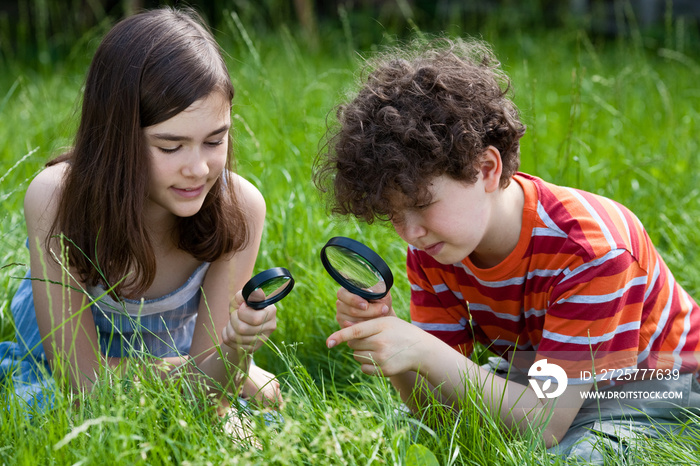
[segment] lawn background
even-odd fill
[[[280,374],[287,397],[284,425],[276,430],[259,428],[263,450],[235,445],[220,428],[212,429],[212,410],[177,396],[177,390],[145,377],[140,386],[127,388],[115,374],[105,374],[104,388],[77,408],[61,399],[58,411],[26,421],[16,406],[5,411],[0,428],[0,463],[89,464],[109,458],[128,463],[161,463],[372,464],[412,463],[413,443],[425,444],[443,464],[535,464],[545,456],[542,447],[521,436],[503,436],[495,420],[465,421],[479,417],[478,403],[464,402],[464,413],[452,433],[450,425],[437,429],[442,412],[430,409],[421,422],[396,414],[397,399],[385,382],[362,375],[345,346],[327,351],[324,339],[337,328],[334,318],[335,284],[324,272],[317,254],[327,239],[338,234],[361,239],[384,257],[395,273],[394,305],[401,317],[408,318],[408,286],[404,274],[405,247],[389,227],[330,217],[311,181],[311,169],[334,106],[352,91],[362,56],[415,35],[478,36],[490,42],[513,82],[514,98],[528,129],[521,143],[522,170],[559,184],[573,186],[614,198],[635,211],[680,282],[694,297],[700,297],[700,264],[698,140],[700,53],[697,23],[669,15],[649,30],[638,27],[629,3],[621,1],[617,13],[618,35],[595,29],[589,18],[538,19],[537,2],[524,2],[533,8],[468,15],[457,10],[439,20],[423,16],[400,0],[391,13],[374,11],[374,16],[342,6],[319,21],[317,42],[271,2],[246,3],[247,8],[217,10],[215,33],[225,51],[236,91],[233,118],[237,171],[260,188],[269,209],[256,271],[279,265],[290,269],[298,282],[293,293],[277,306],[279,326],[270,345],[255,357],[259,365]],[[78,120],[81,85],[93,51],[113,20],[106,16],[76,37],[65,31],[55,42],[28,27],[25,42],[8,45],[8,37],[0,37],[0,205],[0,338],[14,338],[9,303],[28,262],[21,202],[28,183],[47,159],[69,146]],[[696,436],[638,448],[645,461],[672,463],[692,460],[700,443]],[[29,2],[51,18],[53,2]],[[197,399],[196,387],[188,387],[189,399]]]

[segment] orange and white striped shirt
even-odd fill
[[[698,354],[700,350],[700,308],[678,283],[656,250],[639,220],[627,208],[607,198],[575,189],[557,186],[527,174],[519,173],[513,177],[524,189],[525,199],[522,228],[517,246],[503,262],[489,269],[478,269],[468,257],[459,263],[448,265],[440,264],[424,252],[409,245],[407,260],[408,277],[411,284],[411,319],[414,324],[439,338],[466,355],[470,355],[475,339],[496,353],[505,354],[509,351],[531,351],[541,355],[574,352],[594,352],[626,354],[613,369],[652,366],[650,356],[660,352],[678,355]],[[674,363],[683,372],[698,371],[697,360]],[[571,371],[568,376],[574,379],[578,376]]]

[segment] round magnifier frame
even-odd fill
[[[372,249],[360,242],[346,237],[332,237],[324,246],[321,251],[320,256],[323,265],[326,270],[333,279],[349,291],[367,300],[377,300],[387,295],[393,285],[393,275],[389,267],[383,259]],[[373,292],[358,287],[353,284],[333,267],[328,259],[326,251],[328,247],[342,247],[358,255],[370,264],[379,274],[386,284],[386,290],[383,292]]]
[[[291,273],[284,267],[271,268],[259,273],[250,279],[245,285],[242,290],[243,297],[248,306],[254,309],[259,310],[264,308],[279,301],[288,295],[294,286],[295,281]],[[289,278],[289,281],[283,290],[279,293],[259,302],[251,301],[248,299],[251,293],[260,288],[269,281],[281,278]]]

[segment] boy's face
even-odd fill
[[[428,184],[428,190],[431,196],[431,201],[425,205],[399,207],[391,221],[398,235],[409,244],[424,251],[442,264],[451,264],[460,262],[479,248],[487,232],[491,210],[487,192],[480,172],[477,182],[471,184],[456,180],[446,175],[435,177]],[[394,205],[402,205],[399,198]]]

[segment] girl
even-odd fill
[[[264,223],[265,203],[257,188],[231,172],[230,113],[234,90],[219,47],[196,13],[165,8],[132,16],[118,23],[104,38],[93,59],[86,80],[80,124],[72,151],[54,160],[31,182],[24,200],[31,268],[13,300],[12,309],[17,331],[17,343],[1,343],[2,375],[13,374],[16,395],[39,408],[50,406],[53,377],[68,382],[74,390],[91,389],[102,364],[117,367],[136,353],[150,355],[154,364],[166,366],[168,377],[195,377],[211,391],[223,394],[242,388],[242,394],[280,403],[279,385],[270,374],[251,364],[251,357],[276,327],[276,309],[272,305],[258,312],[245,305],[239,291],[253,271]],[[235,310],[228,312],[235,297]]]

